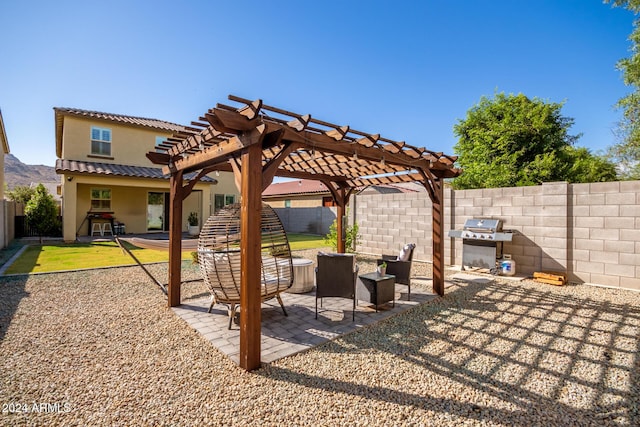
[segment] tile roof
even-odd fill
[[[72,108],[58,107],[53,107],[56,114],[64,114],[111,121],[132,124],[132,125],[141,126],[175,132],[181,131],[185,129],[184,126],[166,121],[155,119],[116,114]]]
[[[307,194],[329,194],[329,190],[322,182],[314,180],[310,180],[300,179],[302,180],[289,181],[271,184],[263,193],[263,197],[274,197],[294,194],[298,195]]]
[[[263,192],[263,197],[276,197],[288,195],[330,194],[327,188],[321,181],[300,179],[293,181],[289,181],[272,184]],[[394,184],[369,186],[362,189],[361,193],[366,194],[379,194],[402,193],[421,192],[426,191],[422,185],[409,183],[412,185],[406,185]]]
[[[116,164],[83,161],[62,159],[56,159],[56,173],[60,174],[67,173],[76,173],[102,175],[143,178],[160,179],[168,180],[169,176],[162,175],[162,168],[153,167],[135,166]],[[210,177],[206,176],[201,179],[201,182],[216,183],[217,181]],[[195,176],[195,173],[185,174],[185,179],[189,180]]]

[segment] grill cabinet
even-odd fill
[[[503,224],[501,220],[488,218],[473,218],[466,220],[462,230],[450,230],[448,234],[450,237],[463,239],[462,263],[461,270],[465,270],[465,266],[476,268],[487,269],[495,273],[497,259],[502,258],[503,252],[503,242],[512,240],[512,232],[503,232]]]

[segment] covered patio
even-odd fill
[[[191,192],[195,183],[213,171],[232,171],[241,194],[241,294],[239,364],[243,369],[252,370],[260,367],[261,323],[260,275],[260,242],[253,237],[260,235],[261,194],[276,176],[318,180],[326,185],[336,202],[339,218],[344,218],[346,206],[355,189],[369,185],[409,182],[420,182],[426,189],[433,204],[433,291],[444,296],[444,267],[443,180],[461,174],[454,166],[456,158],[382,137],[312,118],[309,114],[303,115],[266,105],[260,100],[253,101],[233,96],[228,97],[239,106],[219,105],[209,110],[182,133],[176,134],[160,147],[165,152],[150,152],[146,155],[153,163],[163,165],[163,172],[170,176],[170,247],[168,303],[171,308],[181,305],[180,276],[182,202]],[[344,220],[338,220],[338,236],[344,236]],[[185,184],[184,174],[195,172],[196,178]],[[344,238],[338,238],[338,252],[345,252]]]

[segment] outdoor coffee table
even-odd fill
[[[365,301],[375,305],[376,313],[378,310],[378,306],[391,301],[395,308],[395,276],[387,274],[381,275],[376,272],[359,275],[358,278],[356,290],[356,297],[358,300]]]
[[[303,293],[310,292],[314,286],[314,278],[313,261],[308,259],[294,258],[292,260],[294,280],[293,285],[286,291],[290,293]]]

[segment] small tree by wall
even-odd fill
[[[41,244],[44,236],[58,226],[57,221],[57,207],[55,202],[42,183],[36,187],[35,192],[27,203],[25,209],[25,213],[27,224],[38,233]]]
[[[345,229],[345,249],[347,253],[351,253],[355,252],[358,242],[359,234],[358,236],[359,227],[357,223],[355,223],[351,226],[347,226]],[[334,251],[337,251],[338,244],[337,223],[337,219],[331,224],[329,233],[324,237],[325,244],[330,245]]]

